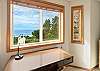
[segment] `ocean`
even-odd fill
[[[32,36],[32,32],[34,32],[34,30],[14,30],[13,32],[13,36],[19,36],[20,34],[24,34],[22,35],[26,36],[29,35],[27,36]]]

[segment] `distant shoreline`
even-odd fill
[[[15,37],[18,37],[20,34],[24,36],[30,36],[31,37],[32,36],[32,32],[36,31],[34,30],[15,30],[13,33],[14,38]]]

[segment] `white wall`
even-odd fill
[[[76,44],[69,42],[70,43],[69,48],[70,54],[71,52],[74,56],[74,63],[71,65],[73,65],[85,68],[89,68],[89,69],[97,65],[98,63],[98,48],[97,44],[98,46],[98,42],[100,35],[100,27],[99,29],[100,25],[100,7],[99,9],[100,5],[99,2],[98,2],[95,0],[71,0],[70,3],[70,9],[72,5],[73,6],[82,5],[84,6],[84,44]],[[70,35],[71,33],[70,29],[68,30],[70,31],[69,33]],[[69,11],[71,14],[70,10]],[[70,27],[72,26],[67,26]],[[71,40],[70,38],[69,40]]]
[[[73,6],[82,5],[84,6],[84,44],[79,44],[71,43],[71,41],[69,42],[70,44],[69,45],[69,49],[70,53],[74,55],[74,61],[73,65],[82,67],[86,68],[90,68],[90,0],[72,0],[71,2],[70,0],[70,10],[72,5]],[[68,15],[69,19],[71,16],[71,11],[70,13],[71,10],[70,11],[69,9],[70,15],[69,17]],[[72,34],[70,32],[72,31],[70,30],[71,28],[68,30],[70,31],[69,34]],[[70,26],[72,25],[68,26],[69,27],[72,27]],[[70,38],[69,40],[71,40]]]
[[[7,12],[6,14],[7,9],[6,8],[7,4],[6,0],[0,0],[1,2],[0,1],[1,5],[0,11],[1,15],[0,17],[1,21],[0,19],[1,32],[0,36],[1,38],[0,42],[1,42],[0,48],[1,50],[0,54],[1,62],[0,64],[2,69],[3,69],[3,68],[5,64],[9,58],[9,54],[6,53],[6,21],[7,23],[6,18]],[[2,71],[3,71],[4,70],[2,70]]]
[[[1,46],[0,47],[0,71],[1,71]],[[1,0],[0,2],[0,10],[1,8]],[[0,27],[0,34],[1,34],[1,25]],[[1,17],[0,18],[0,24],[1,22]],[[0,16],[1,16],[1,12],[0,11]],[[1,37],[0,35],[0,41],[1,40]],[[1,45],[1,41],[0,42],[0,46]]]
[[[6,51],[6,31],[7,27],[6,29],[7,25],[7,0],[0,0],[0,31],[1,29],[0,34],[1,39],[0,42],[0,51],[1,49],[0,54],[0,68],[1,70],[0,71],[4,71],[3,70],[5,66],[5,65],[10,57],[12,55],[16,54],[16,52],[12,52],[8,53]],[[43,48],[44,47],[33,49],[21,51],[24,53],[26,52],[39,50],[53,47],[57,47],[55,46],[59,47],[63,46],[63,49],[67,51],[68,51],[67,45],[66,45],[67,43],[68,45],[67,40],[65,40],[65,44],[62,45],[59,45],[51,46]],[[64,5],[64,1],[62,0],[45,0],[47,1],[59,4]],[[67,32],[65,35],[66,37]],[[67,37],[64,38],[67,39]],[[66,30],[65,31],[66,33]]]
[[[1,64],[1,46],[0,47],[0,71],[2,71]],[[1,0],[0,2],[0,10],[1,8]],[[0,27],[0,34],[1,34],[1,25]],[[0,24],[1,22],[1,17],[0,18]],[[0,16],[1,16],[1,12],[0,11]],[[1,42],[1,41],[0,42],[0,46],[1,44]],[[0,38],[0,39],[1,40],[1,35]]]
[[[91,67],[96,66],[99,62],[98,63],[99,55],[98,57],[99,51],[99,45],[100,31],[100,2],[96,1],[97,0],[92,0],[91,3],[91,26],[90,24],[91,28],[90,27],[91,31],[91,34],[90,32],[91,36],[91,40],[90,38],[91,42],[91,59],[90,57],[91,61]]]

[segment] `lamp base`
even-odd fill
[[[23,55],[20,54],[15,56],[15,60],[19,60],[23,58]]]

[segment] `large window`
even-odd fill
[[[19,37],[24,38],[24,44],[19,47],[21,48],[27,48],[39,46],[41,45],[41,46],[52,44],[50,45],[58,43],[59,45],[59,43],[63,43],[63,37],[64,33],[63,35],[64,27],[63,29],[64,21],[64,7],[61,5],[59,5],[43,1],[35,1],[30,0],[26,2],[25,0],[9,0],[8,3],[8,16],[9,16],[8,20],[8,24],[7,29],[8,27],[7,31],[8,30],[7,34],[11,36],[7,36],[8,42],[10,42],[6,44],[10,47],[9,48],[8,50],[14,49],[13,50],[18,47],[19,43]]]

